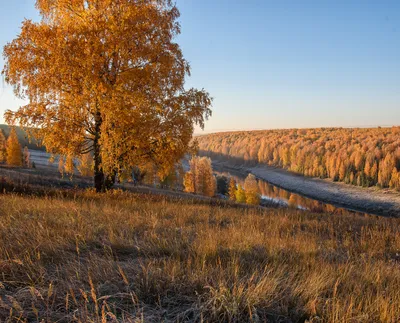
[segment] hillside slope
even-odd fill
[[[120,322],[247,322],[251,321],[296,322],[397,322],[400,317],[400,296],[397,289],[400,284],[400,219],[351,216],[338,217],[295,210],[274,209],[238,208],[200,204],[149,194],[137,194],[115,191],[100,195],[87,191],[76,191],[65,195],[61,190],[59,195],[37,197],[0,193],[0,321],[22,321],[97,322],[101,321]]]

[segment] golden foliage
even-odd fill
[[[245,203],[246,201],[246,193],[243,188],[240,184],[238,184],[236,192],[235,191],[236,202],[241,203]]]
[[[190,171],[189,171],[185,173],[184,178],[184,191],[188,193],[195,193],[195,186],[193,173]]]
[[[194,193],[211,197],[215,196],[216,190],[216,179],[213,173],[211,162],[209,158],[205,157],[201,157],[193,156],[189,163],[190,165],[190,171],[185,174],[184,181],[184,186],[186,192]]]
[[[390,128],[353,129],[333,128],[273,130],[266,131],[232,132],[213,134],[197,137],[197,142],[201,151],[212,157],[227,159],[232,163],[256,165],[254,164],[262,164],[280,167],[308,176],[327,178],[355,185],[389,187],[392,177],[399,177],[400,163],[400,127]],[[397,173],[392,171],[397,168]]]
[[[23,22],[20,35],[5,47],[4,54],[6,61],[4,71],[6,81],[14,86],[16,94],[29,99],[30,103],[15,112],[8,111],[5,118],[9,122],[17,121],[23,126],[37,128],[36,137],[42,140],[49,152],[75,157],[91,152],[94,156],[94,167],[96,190],[104,190],[108,179],[116,174],[151,161],[156,164],[160,174],[167,174],[189,148],[195,123],[203,128],[205,119],[210,115],[211,100],[206,90],[184,89],[185,78],[190,72],[189,63],[184,59],[178,44],[173,41],[180,32],[178,21],[179,11],[170,1],[158,0],[130,1],[92,0],[82,1],[60,0],[38,0],[37,6],[43,19],[37,23],[27,20]]]
[[[71,176],[74,174],[75,165],[74,163],[73,156],[69,155],[66,158],[64,166],[65,173]]]
[[[246,179],[244,185],[244,189],[246,193],[246,203],[252,205],[259,205],[261,199],[260,195],[260,191],[256,177],[252,174],[249,174]]]
[[[144,184],[154,186],[156,183],[158,178],[157,177],[157,167],[152,162],[148,162],[140,168],[143,175],[143,182]]]
[[[6,138],[2,129],[0,129],[0,163],[2,163],[6,161]]]
[[[390,185],[390,189],[391,188],[395,189],[400,190],[400,172],[395,168],[394,167],[391,176]]]
[[[59,156],[58,166],[58,170],[62,177],[64,176],[65,168],[65,157],[63,156]]]
[[[228,192],[229,198],[231,201],[236,201],[236,196],[237,186],[235,179],[231,177],[229,183],[229,188]]]
[[[9,138],[8,136],[6,147],[6,160],[8,165],[17,166],[21,166],[23,165],[22,158],[22,153],[20,144],[14,127],[12,127],[10,131]]]
[[[211,159],[209,158],[202,157],[200,160],[199,164],[199,168],[201,169],[200,173],[202,174],[203,188],[203,195],[207,196],[212,197],[215,195],[216,191],[216,178],[213,174]]]
[[[79,163],[77,167],[78,170],[82,176],[93,176],[93,156],[89,153],[88,153],[81,155],[81,157],[79,159]]]
[[[175,189],[177,186],[182,184],[180,176],[180,169],[179,164],[175,169],[175,167],[171,169],[169,173],[161,178],[160,177],[159,183],[160,187],[170,189]]]

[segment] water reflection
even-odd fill
[[[368,213],[354,211],[318,201],[286,190],[273,185],[261,179],[258,179],[258,183],[263,200],[267,201],[271,201],[285,207],[295,208],[304,210],[308,210],[317,213],[328,213],[337,215],[354,214],[364,216],[368,216]],[[239,173],[225,172],[215,172],[220,175],[234,178],[239,185],[244,185],[245,176]]]

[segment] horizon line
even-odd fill
[[[242,132],[261,131],[278,130],[282,130],[315,129],[327,129],[331,128],[338,129],[342,128],[345,129],[358,129],[362,128],[367,129],[381,128],[385,128],[400,127],[400,124],[396,125],[367,125],[359,126],[361,125],[355,126],[328,126],[306,127],[295,127],[287,128],[283,127],[273,128],[263,128],[241,129],[236,128],[228,129],[218,129],[207,131],[198,132],[194,132],[194,136],[204,135],[217,133],[230,132]]]

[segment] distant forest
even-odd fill
[[[200,152],[213,158],[228,160],[232,163],[250,165],[262,164],[279,167],[307,176],[325,178],[365,187],[376,186],[400,190],[400,126],[390,128],[359,128],[355,129],[337,128],[299,129],[235,132],[218,133],[196,137]]]

